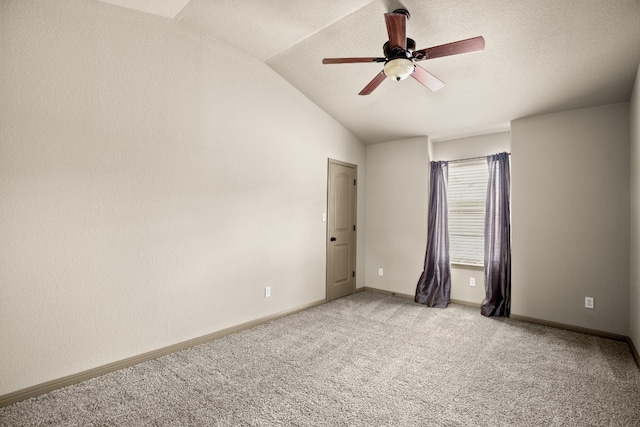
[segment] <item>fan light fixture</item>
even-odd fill
[[[384,68],[384,72],[386,76],[394,80],[399,81],[403,80],[410,76],[413,72],[415,67],[413,61],[409,59],[405,58],[396,58],[389,61],[385,63]]]
[[[372,80],[360,91],[359,95],[369,95],[388,78],[398,81],[403,80],[410,76],[424,86],[432,91],[437,91],[445,86],[444,82],[419,65],[418,61],[483,50],[485,46],[485,39],[480,36],[419,50],[415,49],[416,45],[415,41],[407,36],[406,31],[407,20],[411,14],[405,9],[397,9],[390,13],[384,13],[388,39],[382,46],[384,57],[366,57],[324,58],[322,64],[384,63],[383,70],[378,72]]]

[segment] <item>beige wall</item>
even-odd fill
[[[630,302],[629,313],[629,335],[632,339],[636,348],[640,350],[640,66],[639,66],[634,88],[632,94],[630,104],[631,140],[631,219],[630,289],[629,298]]]
[[[379,289],[411,295],[415,294],[415,287],[422,271],[426,246],[427,228],[429,165],[428,150],[428,141],[426,137],[414,138],[367,146],[366,233],[365,285]],[[384,276],[378,276],[378,268],[383,268]]]
[[[628,335],[629,319],[629,104],[619,104],[519,119],[512,122],[512,240],[513,244],[512,313],[525,316],[624,335]],[[595,297],[595,309],[584,309],[584,296]]]
[[[510,132],[501,132],[434,142],[432,144],[433,161],[455,160],[486,156],[502,152],[510,152]],[[451,268],[451,298],[457,300],[475,304],[480,304],[485,297],[485,282],[484,269],[480,267],[472,267],[453,264]],[[475,278],[476,287],[469,286],[470,278]]]
[[[415,288],[423,268],[426,247],[430,156],[435,160],[449,160],[486,155],[509,150],[510,144],[509,132],[497,133],[431,143],[426,137],[408,139],[367,146],[366,247],[365,285],[379,289],[411,295],[415,294]],[[479,304],[484,297],[484,277],[482,269],[453,266],[451,298]],[[476,287],[469,287],[469,277],[476,277]],[[384,276],[378,276],[378,268],[383,268]]]
[[[199,39],[169,20],[91,1],[38,2],[26,1],[2,2],[0,63],[0,297],[0,395],[119,360],[323,299],[325,295],[325,229],[327,157],[358,164],[361,178],[366,172],[364,145],[268,67],[216,41]],[[364,284],[364,241],[358,247],[358,284]],[[360,179],[358,223],[364,227],[364,178]],[[272,298],[262,297],[265,285],[272,286]],[[224,64],[243,64],[228,72]]]

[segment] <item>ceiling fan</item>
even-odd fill
[[[483,50],[485,45],[484,37],[480,36],[415,51],[415,40],[406,37],[406,22],[410,15],[406,9],[398,9],[384,15],[389,39],[383,46],[384,57],[326,58],[322,60],[323,64],[361,63],[368,62],[384,63],[384,68],[358,95],[369,95],[388,77],[397,81],[403,80],[410,76],[432,91],[436,91],[444,87],[445,83],[415,62],[419,61],[458,54]]]

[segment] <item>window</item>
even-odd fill
[[[469,160],[454,162],[449,162],[447,196],[448,202],[450,249],[451,263],[458,264],[477,265],[482,266],[484,262],[484,232],[485,210],[488,180],[488,168],[486,158],[475,160]]]

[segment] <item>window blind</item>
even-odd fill
[[[484,265],[484,231],[485,209],[488,180],[488,168],[486,158],[466,161],[449,163],[447,194],[448,204],[450,244],[450,255],[452,263],[479,265]]]

